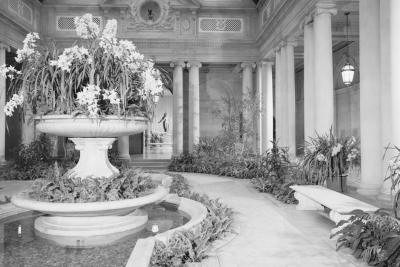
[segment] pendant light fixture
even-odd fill
[[[355,69],[356,68],[352,65],[350,60],[351,58],[349,54],[349,44],[350,46],[349,39],[349,16],[350,12],[345,12],[346,18],[346,33],[347,47],[347,51],[345,55],[346,57],[346,62],[342,68],[341,71],[342,78],[343,82],[346,86],[350,86],[352,83],[354,79]]]

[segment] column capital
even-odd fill
[[[261,60],[256,63],[257,67],[270,66],[274,65],[276,63],[271,59],[263,59],[265,60]]]
[[[178,61],[176,62],[172,62],[170,63],[170,67],[179,67],[184,68],[186,64],[185,63],[184,61]]]
[[[9,52],[10,52],[11,48],[10,46],[0,41],[0,49],[3,49]]]
[[[320,16],[318,15],[325,14],[336,15],[337,13],[336,5],[333,3],[329,1],[322,1],[317,3],[315,9],[313,13],[313,17]]]
[[[186,65],[187,68],[193,68],[191,67],[195,68],[199,68],[203,66],[202,65],[200,61],[189,61],[191,62],[187,62]]]
[[[301,22],[299,26],[299,29],[302,31],[304,31],[305,27],[309,25],[311,26],[313,22],[313,17],[310,13],[310,15],[307,15]]]
[[[284,42],[283,43],[282,47],[293,46],[291,47],[296,47],[298,44],[297,40],[295,38],[291,38]]]
[[[255,69],[256,65],[254,62],[242,62],[240,66],[241,66],[242,69],[249,68],[253,69],[254,67]]]

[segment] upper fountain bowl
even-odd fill
[[[114,115],[105,117],[100,119],[94,118],[89,118],[85,116],[79,116],[73,117],[70,115],[48,115],[44,116],[38,117],[39,121],[36,127],[41,132],[58,136],[82,138],[107,138],[125,136],[134,134],[144,132],[147,126],[147,119],[143,117],[121,117]]]

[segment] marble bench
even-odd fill
[[[326,208],[329,209],[329,218],[336,224],[342,220],[345,220],[351,217],[350,213],[355,210],[361,210],[367,212],[373,212],[379,209],[379,208],[356,199],[335,191],[329,189],[325,187],[313,185],[294,185],[289,187],[295,191],[294,197],[295,196],[299,203],[296,207],[297,210],[309,210],[326,211]]]

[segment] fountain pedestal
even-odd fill
[[[119,170],[111,164],[108,158],[108,149],[112,149],[112,144],[116,138],[69,138],[75,145],[75,149],[80,150],[80,157],[78,162],[76,166],[67,173],[71,176],[84,178],[89,177],[94,177],[98,178],[102,177],[107,178],[119,174]]]

